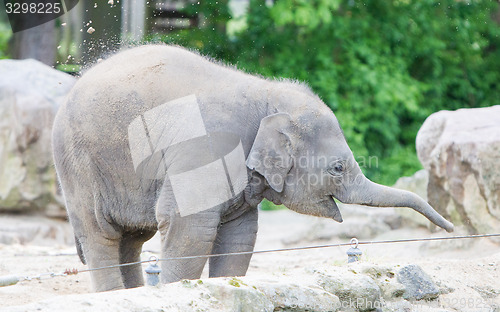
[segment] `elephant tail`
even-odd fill
[[[87,264],[86,261],[85,256],[84,256],[81,243],[77,237],[75,235],[75,242],[77,250],[77,253],[82,263],[85,265]]]

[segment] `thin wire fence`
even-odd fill
[[[125,266],[136,265],[146,263],[179,260],[220,257],[225,256],[232,256],[270,253],[285,252],[316,249],[352,246],[353,242],[352,241],[348,243],[342,243],[308,246],[284,248],[275,249],[228,253],[187,256],[163,258],[158,258],[122,264],[80,270],[77,272],[88,272]],[[360,241],[355,243],[358,245],[372,245],[381,244],[406,243],[424,241],[452,240],[461,239],[485,238],[488,237],[500,237],[500,233],[494,234],[480,234],[444,237],[422,238],[391,240],[367,241]]]
[[[30,281],[36,279],[40,280],[46,278],[51,278],[59,276],[64,276],[75,275],[79,273],[89,272],[109,269],[155,262],[155,263],[167,261],[208,258],[230,256],[235,256],[259,254],[285,252],[338,247],[345,247],[349,246],[386,244],[403,243],[434,241],[483,238],[500,237],[500,232],[493,234],[479,234],[443,237],[419,238],[389,240],[367,241],[357,241],[357,239],[353,239],[348,243],[341,243],[320,245],[296,247],[263,250],[215,254],[198,255],[177,257],[162,258],[158,258],[154,256],[147,260],[107,266],[101,267],[84,269],[80,270],[76,269],[68,269],[63,272],[56,273],[54,272],[47,272],[32,276],[12,276],[0,277],[0,287],[3,286],[13,285],[20,281]],[[74,254],[63,254],[69,256]]]

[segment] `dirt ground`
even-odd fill
[[[481,238],[459,240],[365,245],[359,246],[363,252],[362,261],[377,264],[418,264],[431,276],[441,289],[448,289],[447,294],[441,295],[437,304],[453,311],[500,311],[500,245],[494,243],[491,239]],[[7,275],[32,276],[52,272],[59,273],[72,268],[82,269],[87,268],[80,261],[73,246],[58,240],[36,240],[36,244],[0,244],[0,278]],[[347,260],[346,252],[349,247],[333,247],[328,248],[254,255],[247,275],[254,277],[284,274],[292,275],[305,269],[345,264]],[[350,241],[336,237],[321,241],[305,241],[300,239],[293,244],[284,244],[292,236],[296,237],[308,231],[320,222],[326,222],[314,217],[300,215],[287,210],[261,212],[259,218],[259,232],[255,250],[263,250],[286,247],[329,244]],[[0,296],[1,308],[25,304],[60,295],[90,293],[90,277],[88,273],[81,273],[77,275],[51,278],[47,276],[29,281],[22,281],[15,285],[0,288]],[[377,240],[436,237],[457,235],[457,233],[431,232],[423,228],[404,228],[385,232],[369,240]],[[147,259],[152,255],[159,255],[159,236],[155,237],[144,245],[143,259]],[[70,226],[61,220],[58,225],[63,233],[71,233]],[[343,226],[329,219],[326,225],[334,227]]]

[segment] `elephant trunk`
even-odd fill
[[[350,195],[348,199],[345,203],[358,204],[379,207],[409,207],[422,214],[432,222],[438,226],[444,229],[448,232],[452,232],[454,227],[453,224],[445,219],[438,213],[425,201],[420,197],[414,193],[385,186],[375,183],[363,176],[362,177],[361,185],[356,186],[355,190]]]

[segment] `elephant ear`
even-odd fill
[[[249,169],[255,170],[265,178],[270,186],[277,192],[283,192],[285,178],[292,166],[292,140],[289,134],[292,127],[291,115],[284,113],[278,113],[266,117],[261,120],[257,135],[248,157],[246,164]]]

